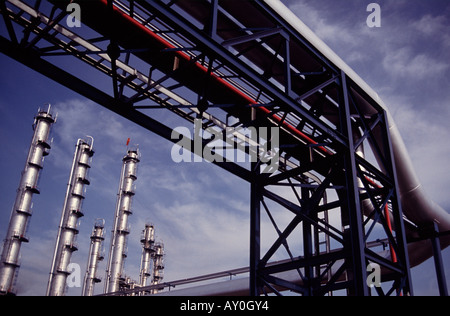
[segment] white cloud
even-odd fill
[[[447,30],[448,28],[448,19],[444,16],[434,16],[430,14],[426,14],[420,20],[412,22],[412,26],[418,31],[426,35],[430,35],[439,34]]]
[[[388,72],[393,76],[408,78],[408,80],[421,80],[435,76],[440,76],[444,74],[444,72],[448,70],[450,65],[443,61],[436,60],[426,54],[416,54],[409,48],[405,47],[387,52],[383,60],[382,64],[386,72]]]
[[[418,176],[425,189],[431,198],[444,207],[450,205],[450,199],[448,198],[447,189],[449,182],[450,173],[447,167],[450,154],[450,143],[442,140],[448,139],[450,132],[448,125],[442,125],[437,123],[439,114],[430,113],[426,105],[422,110],[415,109],[405,103],[401,103],[396,105],[393,115],[395,120],[404,139],[409,153]]]

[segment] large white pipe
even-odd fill
[[[16,272],[20,265],[19,261],[21,244],[28,241],[26,234],[29,219],[32,214],[32,197],[34,193],[39,194],[37,186],[40,172],[43,167],[43,157],[49,154],[50,147],[48,140],[52,124],[56,121],[50,112],[50,105],[47,111],[43,111],[39,110],[34,122],[34,132],[27,158],[26,164],[22,175],[15,202],[11,215],[8,231],[5,240],[0,263],[0,294],[7,294],[14,293],[13,286]]]
[[[101,279],[97,277],[97,273],[98,265],[99,261],[103,260],[102,243],[104,239],[104,219],[98,219],[95,223],[90,239],[91,239],[87,267],[82,292],[82,296],[92,296],[94,292],[94,287],[96,283],[100,283]]]
[[[153,272],[152,285],[156,285],[160,283],[162,280],[164,276],[163,272],[164,266],[163,258],[164,256],[164,245],[162,242],[158,242],[154,244],[153,265]],[[157,293],[160,289],[153,289],[152,292],[153,294]]]
[[[132,198],[135,193],[134,182],[137,178],[137,165],[140,160],[140,155],[138,149],[133,150],[128,150],[126,155],[123,160],[121,175],[115,213],[114,225],[112,233],[110,251],[109,255],[105,281],[105,293],[114,292],[119,291],[120,280],[123,276],[123,270],[124,260],[126,256],[126,249],[127,237],[129,233],[128,218],[132,213],[131,208]]]
[[[72,254],[77,248],[75,244],[75,239],[78,232],[78,220],[83,214],[81,208],[82,202],[85,197],[84,192],[85,185],[89,185],[88,176],[88,172],[93,154],[93,138],[90,142],[80,139],[77,142],[71,169],[58,231],[49,279],[47,289],[47,296],[64,296],[66,291],[66,282],[67,276],[71,273],[68,270]]]
[[[154,236],[154,226],[150,224],[146,224],[144,229],[142,233],[141,242],[143,247],[141,259],[140,272],[140,283],[139,281],[140,286],[146,286],[148,278],[151,276],[151,269],[152,257],[155,251],[154,246],[155,239]]]

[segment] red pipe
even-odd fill
[[[385,209],[385,216],[387,223],[387,225],[392,235],[392,226],[391,222],[390,217],[388,206],[388,204],[386,204]],[[390,247],[391,257],[393,262],[396,263],[398,262],[397,256],[394,248],[393,248],[391,243],[390,242]]]
[[[165,46],[170,49],[176,47],[171,44],[137,21],[117,8],[118,7],[113,6],[113,9],[118,13],[119,13],[127,20],[144,31],[153,38]],[[278,115],[272,114],[272,118],[277,122],[281,122],[284,127],[291,132],[301,138],[308,143],[314,145],[319,144],[314,140],[290,124],[286,122],[280,117]],[[238,95],[248,102],[249,105],[255,104],[256,100],[253,99],[229,83],[215,75],[212,73],[209,75],[234,93]],[[190,56],[184,52],[180,51],[176,51],[174,52],[187,61],[190,61]],[[328,155],[333,154],[324,147],[322,146],[316,146],[319,150]],[[206,73],[208,73],[208,69],[205,67],[197,63],[194,65]],[[262,107],[256,107],[268,115],[271,111],[267,108],[260,106]],[[99,0],[106,6],[108,5],[107,0]]]
[[[388,228],[391,234],[392,234],[393,231],[390,217],[389,210],[387,202],[384,209],[384,211],[386,220]],[[396,253],[394,248],[393,248],[391,243],[389,243],[392,261],[395,263],[399,262],[398,261]],[[378,184],[368,177],[366,175],[365,179],[373,186],[377,188],[382,188]]]

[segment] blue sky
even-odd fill
[[[172,144],[10,59],[0,54],[0,131],[3,149],[0,158],[1,177],[0,182],[0,238],[4,238],[32,133],[31,125],[38,108],[49,102],[58,113],[58,120],[53,129],[54,140],[50,155],[45,159],[44,168],[39,185],[42,194],[34,196],[34,206],[28,233],[31,242],[22,246],[22,262],[17,285],[18,295],[44,295],[46,288],[56,234],[76,140],[91,134],[95,139],[95,152],[90,173],[91,183],[87,190],[78,238],[79,250],[72,256],[72,262],[79,263],[84,273],[89,245],[89,238],[95,218],[105,218],[107,235],[103,246],[108,250],[122,158],[126,151],[126,141],[129,136],[132,144],[138,143],[142,154],[133,206],[134,212],[130,219],[132,231],[129,237],[125,272],[134,279],[138,279],[141,250],[139,238],[145,222],[155,224],[157,239],[165,242],[166,254],[165,280],[172,280],[246,266],[248,262],[249,185],[208,163],[173,163],[170,156]],[[450,152],[450,106],[450,3],[446,0],[381,0],[381,28],[368,28],[366,6],[373,1],[350,0],[283,0],[285,4],[297,15],[374,89],[386,103],[399,127],[419,177],[429,195],[446,210],[450,210],[450,170],[447,163]],[[412,270],[415,294],[432,295],[438,294],[432,260]],[[450,249],[443,251],[447,277],[450,281]],[[154,117],[161,121],[168,121],[163,112],[154,111]],[[79,295],[82,289],[72,288],[68,294]],[[106,259],[101,265],[100,277],[104,274]],[[4,25],[0,24],[0,34],[4,35]],[[103,288],[102,284],[96,287],[97,293]]]

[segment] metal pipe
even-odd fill
[[[131,208],[132,198],[135,193],[135,189],[134,182],[137,178],[136,174],[137,170],[137,165],[140,160],[140,154],[138,148],[134,149],[129,149],[126,156],[123,159],[118,195],[116,206],[114,224],[112,232],[110,249],[106,274],[104,291],[105,293],[118,291],[120,286],[120,280],[123,275],[123,266],[126,255],[126,247],[127,237],[129,233],[128,220],[129,215],[132,213]]]
[[[103,260],[104,258],[102,247],[102,243],[104,239],[104,225],[105,221],[102,219],[96,219],[93,230],[90,239],[91,239],[86,274],[85,273],[84,284],[82,290],[82,296],[92,296],[94,292],[94,288],[95,284],[101,282],[101,279],[97,277],[98,262]]]
[[[20,265],[19,260],[20,250],[22,242],[28,242],[26,235],[29,219],[32,214],[32,197],[34,193],[39,194],[38,186],[39,174],[43,167],[44,156],[48,155],[51,147],[48,141],[52,124],[57,120],[50,112],[51,106],[49,105],[46,111],[39,109],[33,124],[34,134],[32,139],[25,166],[17,193],[13,209],[11,214],[9,226],[5,240],[1,257],[0,274],[0,294],[15,294],[13,289],[16,273]]]
[[[90,141],[78,139],[75,151],[67,188],[59,227],[55,247],[50,274],[47,289],[47,296],[64,296],[66,291],[66,279],[69,274],[68,267],[73,252],[78,250],[75,241],[78,230],[78,219],[84,215],[81,210],[82,201],[85,199],[84,192],[85,185],[89,185],[88,172],[94,151],[92,146],[93,138],[89,136]]]
[[[143,247],[141,259],[140,272],[140,286],[146,286],[148,278],[151,276],[151,266],[153,254],[155,253],[154,244],[155,240],[154,235],[154,226],[150,224],[145,224],[145,228],[142,232],[141,242]]]
[[[160,284],[164,276],[163,274],[164,264],[163,260],[164,254],[164,244],[161,242],[156,242],[154,246],[154,251],[155,251],[153,259],[153,274],[152,285],[155,285]],[[152,294],[157,294],[159,290],[160,289],[156,288],[152,290]]]

